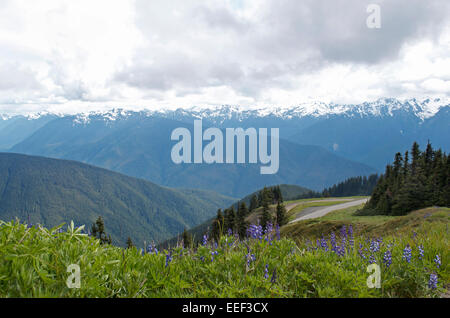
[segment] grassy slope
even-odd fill
[[[320,218],[305,220],[286,225],[282,229],[282,234],[297,241],[307,238],[312,239],[320,238],[322,234],[336,231],[344,225],[353,225],[356,232],[369,236],[374,236],[391,235],[416,230],[421,227],[424,223],[438,223],[447,224],[450,220],[450,209],[443,207],[432,207],[413,212],[404,216],[387,216],[383,215],[367,216],[361,216],[355,215],[356,210],[361,209],[362,205],[352,207],[345,209],[334,211]]]

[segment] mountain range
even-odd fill
[[[110,111],[83,113],[74,115],[38,114],[31,116],[0,117],[0,149],[20,153],[75,160],[120,172],[132,176],[146,179],[164,186],[208,189],[235,197],[241,197],[267,185],[286,183],[300,185],[315,190],[320,190],[350,177],[383,171],[386,164],[392,161],[392,154],[398,151],[406,151],[413,140],[423,144],[430,140],[433,145],[446,151],[450,150],[450,104],[448,99],[400,100],[392,99],[380,99],[376,101],[353,105],[346,105],[319,103],[307,103],[292,107],[245,109],[236,106],[204,107],[194,107],[187,109],[148,111],[131,111],[123,109],[115,109]],[[238,164],[230,165],[178,165],[171,163],[170,150],[174,143],[170,141],[170,133],[174,128],[185,127],[192,130],[193,120],[203,118],[203,126],[224,129],[230,127],[280,128],[280,169],[276,175],[259,175],[259,165]],[[14,125],[10,120],[15,120],[28,128]],[[22,131],[21,135],[13,134],[14,129]]]

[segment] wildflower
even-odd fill
[[[328,249],[327,240],[322,236],[320,243],[321,247],[326,251],[328,251]]]
[[[436,289],[437,287],[438,282],[438,278],[436,274],[432,273],[433,274],[430,274],[429,282],[428,283],[428,287],[431,289]]]
[[[333,251],[335,249],[336,245],[336,238],[334,232],[332,232],[330,236],[330,243],[332,247]]]
[[[233,234],[233,232],[231,228],[229,228],[227,232],[227,233],[228,236],[232,236]]]
[[[276,283],[277,278],[276,267],[273,271],[271,279],[271,283],[273,284]]]
[[[347,236],[346,227],[347,226],[343,225],[340,232],[341,233],[341,237],[344,238],[348,237]]]
[[[359,252],[360,257],[365,260],[366,258],[366,257],[362,249],[360,248],[358,252]]]
[[[277,223],[276,228],[276,233],[277,239],[279,242],[280,238],[280,227]]]
[[[338,246],[337,249],[337,254],[342,257],[345,255],[345,245],[343,245],[339,248]]]
[[[441,264],[441,261],[439,255],[436,255],[435,259],[434,260],[435,264],[436,263],[437,268],[439,268]]]
[[[206,234],[204,235],[203,236],[202,245],[205,246],[207,245],[208,237],[208,235]]]
[[[406,262],[410,263],[412,254],[411,255],[412,250],[409,246],[408,244],[403,251],[403,254],[402,258],[406,260]]]
[[[352,249],[354,245],[353,229],[352,225],[350,225],[348,229],[348,233],[350,238],[349,239],[349,244]]]
[[[378,251],[379,251],[380,247],[380,242],[377,240],[373,240],[373,238],[370,244],[370,248],[369,246],[370,251],[374,253]]]
[[[390,267],[390,266],[392,263],[392,257],[391,252],[392,251],[388,250],[384,253],[383,260],[383,261],[386,266],[386,267]]]
[[[218,255],[218,251],[216,250],[217,251],[212,251],[211,254],[211,262],[215,261],[214,260],[214,256]]]
[[[372,254],[371,253],[369,260],[369,264],[376,264],[376,260],[374,255]]]
[[[165,267],[167,267],[172,260],[172,253],[170,250],[169,254],[166,254],[166,260]]]
[[[420,245],[418,246],[419,252],[419,260],[423,260],[422,259],[424,255],[424,250],[422,245]]]
[[[151,244],[147,247],[147,253],[151,254],[154,253],[157,255],[158,253],[158,251],[155,245],[153,243]]]
[[[268,273],[268,269],[269,265],[267,263],[265,266],[264,274],[264,278],[267,279],[268,279],[269,275]]]

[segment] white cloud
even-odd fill
[[[292,0],[220,0],[216,1],[184,0],[163,1],[61,0],[17,0],[0,2],[0,111],[32,111],[46,109],[65,111],[119,106],[128,107],[146,107],[236,104],[247,106],[292,105],[308,100],[343,102],[360,102],[385,96],[402,98],[441,95],[449,95],[450,67],[450,28],[448,21],[450,4],[445,0],[427,1],[417,0],[379,1],[359,0],[305,0],[301,2]],[[382,28],[375,30],[366,28],[366,5],[373,2],[381,4]]]

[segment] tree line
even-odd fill
[[[361,195],[359,196],[371,195],[374,189],[377,184],[379,178],[378,174],[373,174],[369,176],[363,176],[353,177],[349,178],[344,181],[334,185],[331,187],[324,189],[322,193],[322,197],[333,197],[356,196]]]
[[[386,166],[385,173],[379,177],[378,181],[369,200],[361,213],[366,214],[404,215],[413,210],[424,208],[430,206],[450,206],[450,163],[449,156],[440,149],[434,150],[428,141],[425,151],[421,151],[417,142],[414,142],[410,152],[406,151],[404,155],[397,153],[393,163]]]

